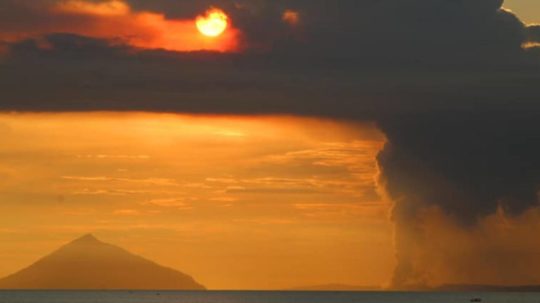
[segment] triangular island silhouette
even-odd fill
[[[101,241],[89,234],[75,240],[69,243],[24,269],[0,280],[0,289],[24,289],[101,290],[205,290],[204,286],[195,281],[192,277],[176,270],[161,266],[151,261],[131,253],[121,248]]]

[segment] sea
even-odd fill
[[[272,291],[267,292],[257,291],[204,291],[200,292],[150,291],[0,291],[0,303],[469,303],[473,302],[492,303],[540,303],[540,293],[536,293],[472,292],[322,292]]]

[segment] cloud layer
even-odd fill
[[[204,13],[204,9],[181,19],[167,18],[163,13],[150,11],[136,10],[129,3],[124,0],[90,1],[86,0],[66,0],[62,1],[7,1],[0,13],[4,15],[0,24],[0,39],[13,41],[57,33],[69,33],[126,44],[132,47],[148,49],[164,49],[172,51],[186,51],[207,50],[227,52],[239,48],[238,33],[236,29],[231,28],[218,38],[209,39],[198,32],[194,20],[197,15]]]

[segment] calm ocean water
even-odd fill
[[[481,298],[483,303],[501,302],[514,303],[540,303],[540,293],[441,293],[361,292],[243,292],[239,291],[225,292],[216,291],[202,292],[130,292],[126,291],[108,292],[90,292],[68,291],[64,292],[50,291],[0,291],[0,303],[429,303],[470,303],[472,298]]]

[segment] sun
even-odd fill
[[[227,15],[221,9],[212,8],[203,15],[198,16],[196,20],[196,25],[200,33],[208,37],[218,37],[228,28],[229,24],[229,19]]]

